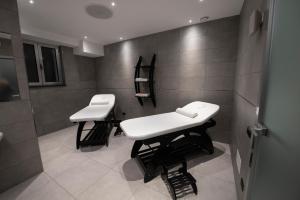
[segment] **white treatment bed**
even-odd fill
[[[180,160],[188,154],[193,153],[200,150],[204,150],[210,154],[214,153],[214,148],[210,137],[206,132],[207,129],[216,125],[216,122],[212,119],[218,112],[220,108],[219,106],[214,104],[197,101],[184,106],[182,109],[193,113],[193,117],[184,115],[179,112],[173,112],[149,116],[127,120],[120,123],[120,126],[127,137],[135,140],[132,150],[131,155],[132,158],[137,158],[145,172],[144,181],[145,182],[152,180],[155,176],[156,171],[162,164],[162,162],[168,158],[176,159]],[[142,145],[148,146],[150,148],[144,148],[141,150]],[[160,145],[154,145],[158,143]]]
[[[119,124],[120,121],[116,120],[114,114],[115,99],[115,95],[111,94],[101,94],[93,96],[88,106],[77,112],[70,117],[70,121],[74,123],[79,123],[77,133],[76,146],[77,150],[80,146],[84,146],[104,144],[108,145],[108,137],[111,129],[113,125],[117,125],[118,129],[117,131],[120,131]],[[85,124],[90,121],[94,121],[94,125],[92,129],[83,129]],[[89,133],[85,136],[83,140],[81,140],[81,136],[83,131],[89,131]]]
[[[173,112],[155,115],[143,117],[139,118],[131,119],[121,122],[120,126],[126,135],[128,137],[135,140],[143,140],[170,133],[182,130],[201,125],[203,124],[216,115],[219,110],[219,106],[214,104],[197,101],[198,102],[193,102],[183,107],[185,109],[193,111],[197,113],[197,116],[194,118],[187,117],[183,115],[176,112]]]

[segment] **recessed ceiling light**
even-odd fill
[[[188,23],[189,21],[189,24],[192,24],[193,20],[192,22],[192,19],[189,19]]]
[[[29,1],[30,4],[34,4],[35,3],[34,0],[29,0]]]
[[[121,40],[123,40],[123,37],[118,38]]]
[[[204,2],[204,0],[199,0],[199,2]]]
[[[111,2],[111,4],[113,7],[117,5],[116,4],[115,2]]]
[[[88,37],[89,36],[84,36],[84,39],[87,39]]]

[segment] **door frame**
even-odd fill
[[[270,65],[270,57],[272,45],[272,40],[274,29],[274,25],[273,27],[274,21],[274,17],[276,13],[275,7],[278,0],[269,0],[269,7],[268,26],[267,40],[266,47],[266,52],[264,60],[264,63],[265,67],[263,68],[261,80],[260,101],[259,107],[258,122],[261,123],[262,123],[263,118],[264,114],[264,109],[260,109],[265,107],[265,104],[267,96],[267,84],[269,79]]]
[[[269,78],[268,73],[269,75],[270,69],[270,58],[272,43],[272,39],[274,28],[273,23],[274,25],[274,16],[276,13],[275,7],[276,3],[279,0],[269,0],[268,16],[264,16],[265,19],[267,17],[267,37],[265,54],[264,59],[264,66],[262,72],[260,90],[260,94],[259,107],[258,118],[257,123],[258,123],[263,125],[263,121],[265,104],[267,96],[267,85]],[[244,200],[250,200],[250,193],[252,186],[255,182],[257,169],[256,168],[256,164],[259,160],[259,151],[260,153],[259,143],[261,135],[256,135],[252,134],[251,137],[251,141],[249,147],[249,152],[252,147],[254,142],[255,146],[252,152],[253,152],[252,162],[252,166],[248,171],[247,175],[246,186],[244,194],[242,198]]]

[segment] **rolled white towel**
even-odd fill
[[[109,101],[107,100],[102,100],[104,101],[99,101],[91,102],[91,105],[105,105],[109,104]]]
[[[190,118],[195,118],[198,114],[199,113],[195,112],[185,109],[181,108],[177,108],[176,111],[176,113],[183,115]]]

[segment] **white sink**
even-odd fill
[[[3,137],[3,133],[1,131],[0,134],[0,143]]]

